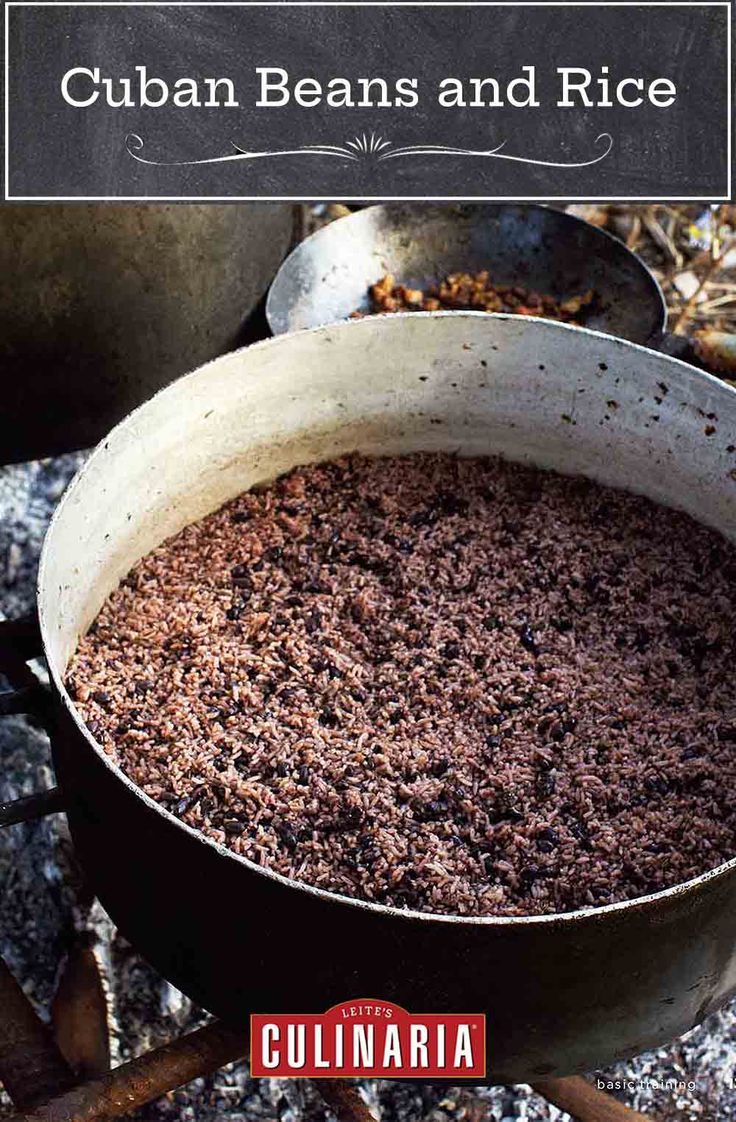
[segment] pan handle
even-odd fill
[[[678,335],[666,330],[648,343],[653,349],[657,350],[670,357],[677,358],[692,364],[695,357],[692,344],[688,337],[683,335]]]
[[[0,671],[10,677],[14,668],[29,660],[43,655],[43,644],[37,611],[14,619],[0,618]]]
[[[51,723],[51,693],[38,679],[27,664],[27,660],[42,656],[43,646],[37,615],[33,614],[13,620],[0,619],[0,673],[11,684],[9,689],[0,690],[0,717],[18,714],[34,715],[47,731]],[[4,803],[0,803],[0,827],[33,820],[65,809],[66,801],[60,787],[53,787],[44,791]]]
[[[54,786],[42,792],[0,804],[0,828],[20,823],[32,821],[66,809],[66,799],[60,787]]]

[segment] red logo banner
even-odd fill
[[[411,1014],[397,1004],[369,999],[340,1003],[323,1014],[252,1015],[251,1020],[251,1072],[254,1077],[304,1078],[337,1077],[356,1078],[484,1078],[486,1070],[485,1014]]]

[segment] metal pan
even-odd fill
[[[585,323],[588,327],[643,344],[656,345],[666,325],[666,305],[657,281],[641,260],[615,237],[577,217],[536,204],[375,205],[328,225],[301,243],[283,263],[269,292],[266,312],[274,335],[346,319],[354,310],[368,310],[368,287],[388,273],[412,287],[425,287],[452,272],[489,270],[497,283],[526,286],[562,299],[593,289],[598,297],[596,310]]]
[[[374,454],[442,448],[472,455],[491,452],[633,490],[684,509],[733,538],[736,528],[736,391],[679,361],[605,335],[539,320],[470,312],[374,317],[273,339],[218,359],[165,389],[122,422],[97,449],[60,502],[44,543],[38,590],[41,627],[55,701],[54,761],[77,853],[89,881],[122,933],[168,978],[207,1009],[237,1023],[251,1012],[317,1012],[345,999],[390,999],[416,1012],[486,1012],[489,1019],[488,1080],[513,1082],[592,1069],[674,1038],[714,1010],[736,990],[736,860],[678,887],[633,901],[574,913],[517,918],[431,916],[352,900],[275,875],[205,838],[148,798],[111,762],[81,719],[64,686],[64,670],[77,642],[109,593],[137,559],[184,526],[246,489],[296,465],[356,450]],[[705,436],[702,415],[707,414],[717,432]],[[659,424],[650,424],[655,397]]]

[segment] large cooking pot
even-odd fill
[[[16,205],[0,207],[0,375],[2,379],[2,406],[0,410],[0,463],[29,459],[91,445],[140,402],[179,375],[237,345],[239,328],[265,291],[289,245],[292,232],[292,208],[287,205],[150,205],[144,206],[65,204],[48,206]]]
[[[224,356],[168,387],[121,423],[98,448],[61,501],[47,535],[40,568],[38,596],[42,634],[59,713],[54,758],[79,859],[102,903],[127,937],[164,975],[206,1008],[229,1020],[242,1021],[249,1012],[317,1012],[347,998],[383,998],[419,1012],[487,1012],[490,1080],[519,1081],[589,1069],[673,1039],[715,1009],[736,989],[736,859],[686,884],[633,901],[562,915],[525,918],[460,918],[399,911],[302,885],[256,866],[198,834],[145,796],[109,761],[82,722],[64,687],[64,667],[104,599],[134,562],[166,537],[254,484],[302,463],[355,450],[377,454],[441,448],[468,454],[493,453],[630,489],[679,507],[734,538],[736,522],[736,392],[679,361],[608,336],[537,320],[470,313],[376,317],[282,337]]]

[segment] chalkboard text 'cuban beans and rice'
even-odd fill
[[[442,78],[431,90],[424,90],[418,77],[333,77],[323,82],[312,76],[294,76],[282,67],[256,67],[252,103],[256,108],[277,109],[291,104],[306,109],[321,106],[338,109],[361,108],[379,109],[416,108],[424,97],[431,97],[440,108],[505,108],[533,109],[542,106],[536,66],[522,66],[516,75]],[[113,108],[157,108],[166,105],[182,108],[240,108],[243,103],[235,81],[229,77],[164,77],[150,72],[145,65],[136,66],[129,76],[110,76],[98,66],[79,66],[68,69],[61,78],[60,93],[66,104],[79,109],[101,103]],[[674,104],[678,95],[675,82],[669,77],[614,74],[604,64],[596,74],[584,67],[560,66],[554,70],[556,91],[554,105],[558,108],[614,108],[635,109],[643,105],[665,110]]]

